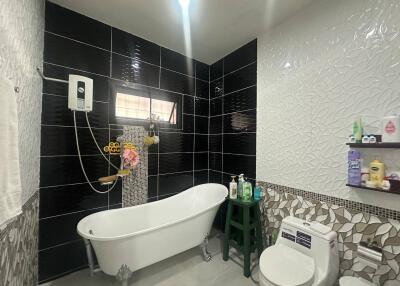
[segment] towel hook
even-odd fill
[[[39,74],[40,75],[42,79],[50,81],[65,83],[69,83],[69,81],[60,79],[52,78],[44,76],[43,72],[41,71],[39,67],[36,68],[36,69]]]

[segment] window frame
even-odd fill
[[[110,124],[145,126],[149,126],[151,120],[138,118],[116,117],[116,103],[117,93],[122,93],[130,95],[150,98],[150,117],[152,105],[151,100],[154,99],[162,100],[176,103],[176,123],[172,124],[168,122],[158,121],[157,124],[160,129],[182,129],[183,115],[183,100],[182,95],[157,89],[126,82],[116,82],[110,79],[110,89],[109,112]]]

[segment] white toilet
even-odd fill
[[[339,268],[339,261],[337,243],[337,234],[328,227],[316,222],[309,222],[293,217],[285,217],[282,222],[277,240],[275,245],[268,248],[261,254],[259,265],[260,268],[259,275],[260,286],[332,286],[337,283]]]

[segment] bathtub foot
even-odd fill
[[[116,278],[119,282],[120,281],[122,286],[128,286],[128,282],[132,275],[132,272],[126,264],[123,264],[119,270],[116,276]]]
[[[208,251],[208,247],[207,249],[208,243],[208,238],[207,235],[203,241],[200,246],[202,253],[202,254],[204,261],[208,262],[210,261],[212,257],[210,253]]]
[[[85,246],[86,250],[87,257],[90,271],[90,275],[93,276],[95,271],[94,261],[92,249],[90,243],[91,242],[87,239],[84,239]]]

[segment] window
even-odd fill
[[[177,118],[177,102],[159,99],[155,99],[147,97],[139,96],[117,92],[116,95],[115,115],[118,117],[143,120],[147,120],[151,119],[171,124],[176,124]]]

